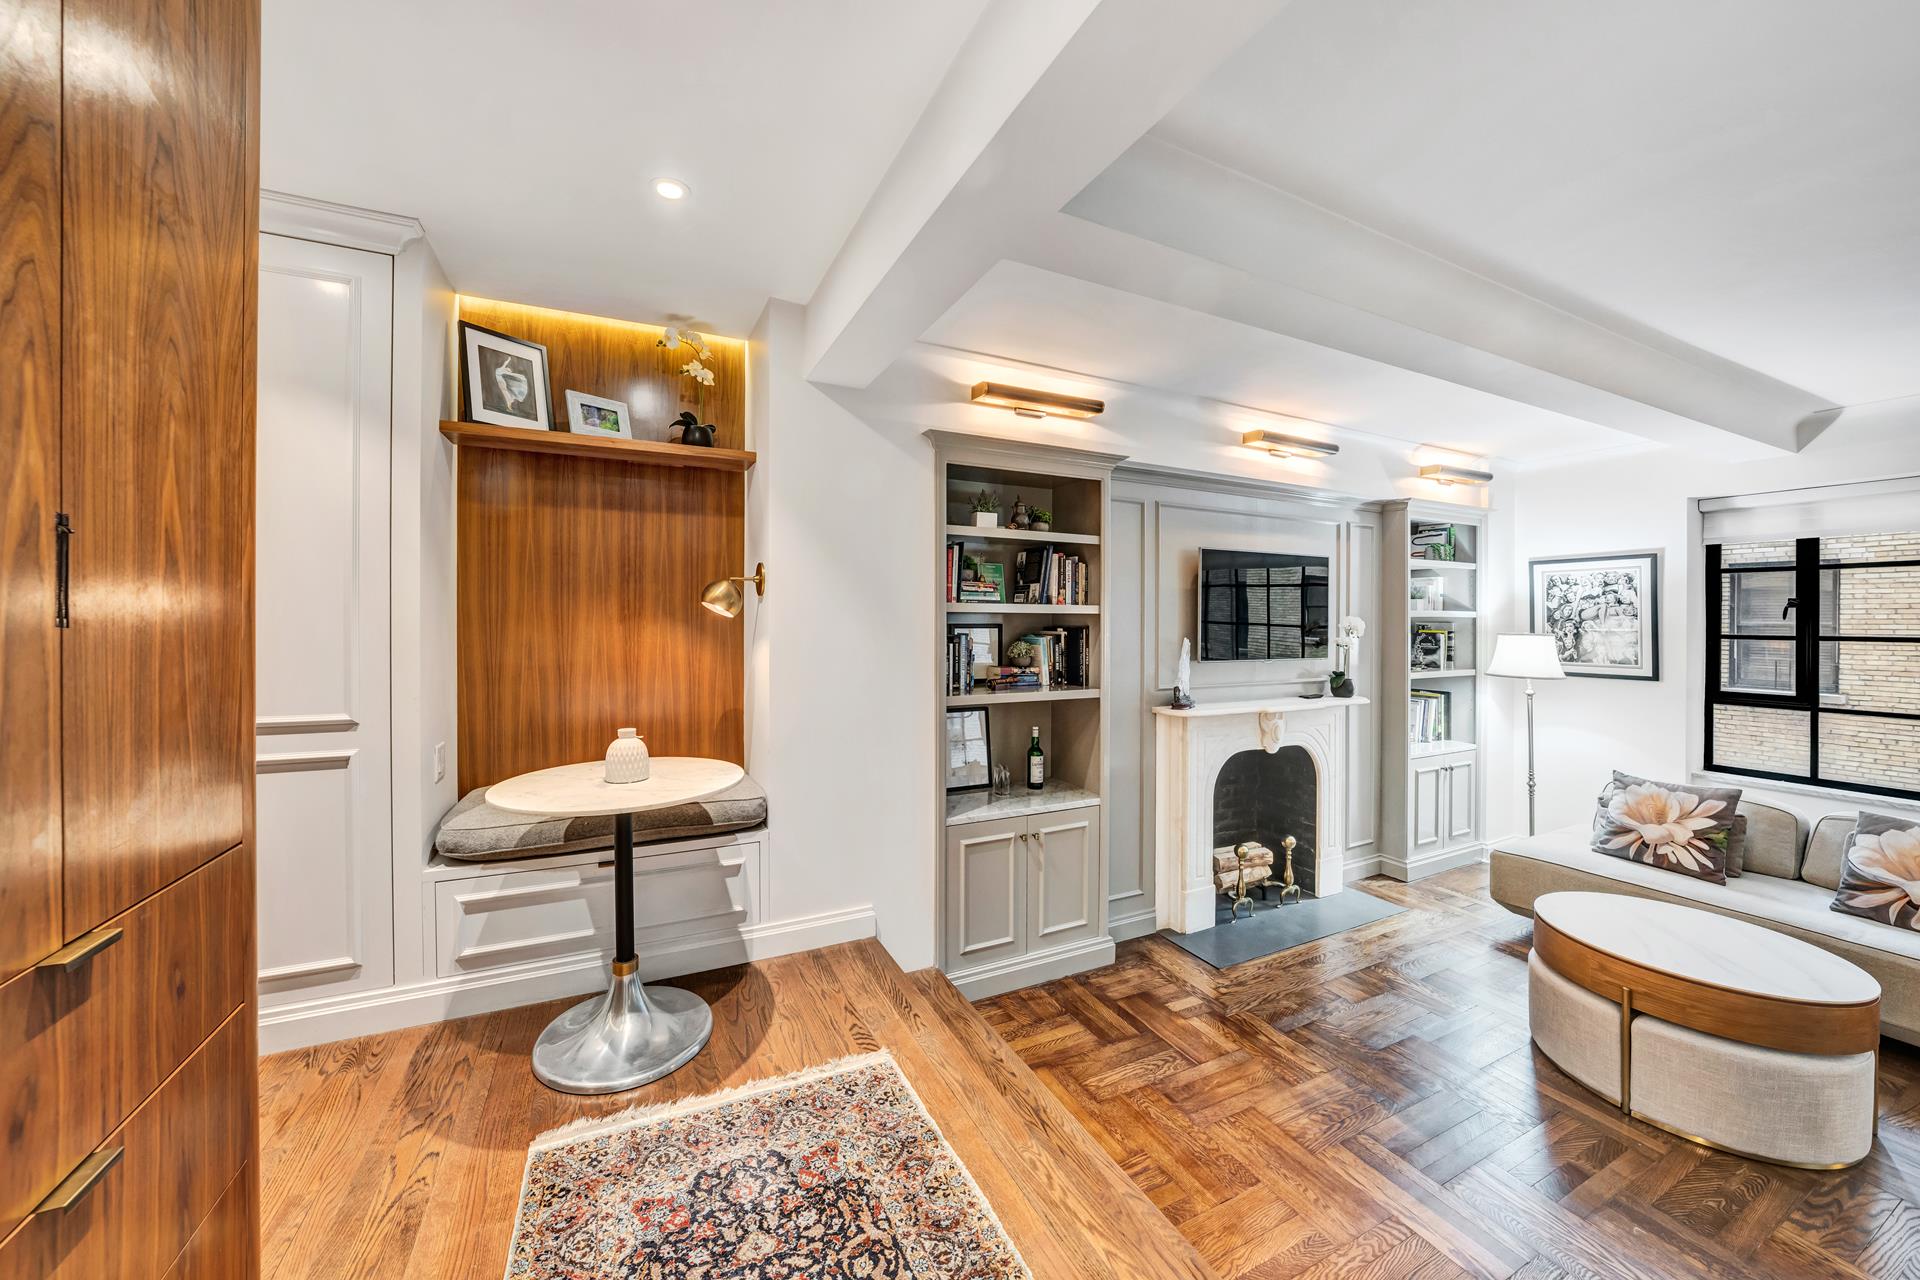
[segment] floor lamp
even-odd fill
[[[1534,750],[1534,679],[1564,679],[1565,674],[1558,659],[1553,636],[1537,634],[1502,634],[1497,636],[1492,658],[1486,669],[1488,676],[1524,678],[1527,716],[1527,771],[1529,836],[1536,834],[1536,780]]]

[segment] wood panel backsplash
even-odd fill
[[[655,755],[702,755],[744,763],[744,625],[711,613],[698,603],[702,586],[714,578],[744,572],[744,477],[739,474],[477,448],[460,449],[458,480],[458,636],[459,784],[462,792],[534,769],[601,758],[617,727],[636,726]]]
[[[715,385],[703,388],[679,371],[689,357],[684,347],[673,352],[656,345],[664,330],[658,326],[463,296],[460,300],[460,319],[545,346],[548,351],[551,401],[557,426],[565,427],[567,389],[619,400],[628,405],[636,439],[666,440],[668,424],[684,409],[715,425],[715,444],[722,448],[745,449],[745,342],[707,335],[714,358]]]

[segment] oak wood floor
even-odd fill
[[[1532,1280],[1746,1280],[1753,1277],[1920,1278],[1920,1055],[1894,1041],[1882,1041],[1879,1141],[1864,1164],[1835,1174],[1794,1171],[1707,1150],[1631,1120],[1560,1073],[1531,1047],[1527,1031],[1525,961],[1532,925],[1491,903],[1482,866],[1407,885],[1372,879],[1363,888],[1412,911],[1222,973],[1156,937],[1123,944],[1113,967],[996,998],[976,1007],[1223,1278],[1433,1280],[1464,1275]]]
[[[527,1055],[540,1030],[569,1000],[271,1056],[261,1066],[263,1273],[273,1280],[345,1280],[352,1277],[499,1278],[503,1268],[529,1140],[574,1118],[706,1092],[883,1047],[889,1048],[1037,1277],[1208,1277],[1199,1255],[939,974],[903,975],[877,942],[868,941],[676,980],[714,1004],[716,1030],[708,1050],[666,1081],[605,1100],[549,1092],[532,1078]]]

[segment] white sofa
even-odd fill
[[[1534,900],[1543,893],[1572,889],[1619,893],[1685,904],[1739,918],[1797,937],[1850,960],[1873,975],[1882,984],[1882,1033],[1920,1046],[1920,933],[1830,910],[1854,813],[1829,814],[1810,826],[1802,816],[1773,805],[1743,798],[1738,811],[1748,818],[1744,873],[1722,885],[1591,851],[1588,824],[1498,843],[1490,852],[1490,892],[1496,902],[1529,917]]]

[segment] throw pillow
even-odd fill
[[[1920,931],[1920,822],[1862,811],[1846,846],[1842,878],[1830,909]]]
[[[1748,818],[1743,814],[1736,814],[1730,826],[1725,871],[1727,877],[1736,878],[1744,875],[1744,857],[1748,826]],[[1603,821],[1608,806],[1620,783],[1610,780],[1597,798],[1595,822]]]
[[[1613,789],[1604,808],[1596,816],[1591,844],[1594,851],[1719,883],[1726,883],[1728,852],[1741,791],[1737,788],[1691,787],[1653,781],[1615,772]]]

